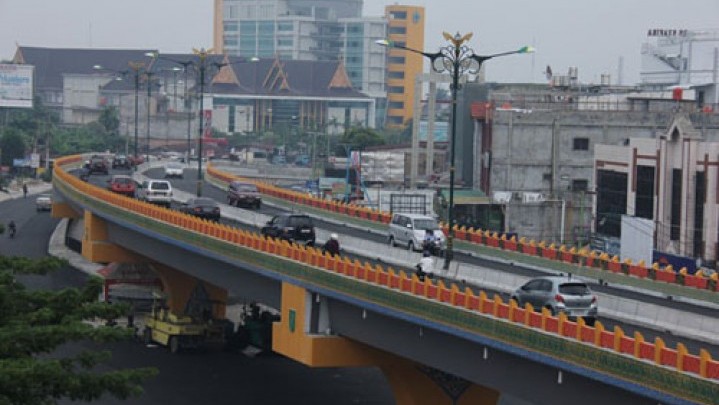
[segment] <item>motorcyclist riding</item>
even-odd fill
[[[420,261],[416,266],[417,271],[416,272],[417,277],[420,281],[424,281],[425,277],[433,278],[434,268],[433,270],[434,265],[434,261],[429,251],[425,250],[423,253],[423,256]]]
[[[438,249],[437,242],[437,238],[434,233],[434,231],[430,229],[426,229],[425,236],[423,240],[422,247],[423,252],[428,252],[431,254],[437,253]]]
[[[9,234],[10,238],[14,238],[16,231],[16,225],[14,221],[15,220],[11,220],[8,225],[9,230]]]
[[[327,240],[327,241],[323,247],[323,253],[326,252],[330,254],[332,256],[339,255],[340,251],[340,248],[338,240],[338,236],[336,233],[332,233],[329,240]]]

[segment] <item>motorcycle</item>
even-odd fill
[[[441,257],[443,254],[441,243],[439,240],[425,240],[422,244],[422,250],[425,251],[429,251],[431,255]]]

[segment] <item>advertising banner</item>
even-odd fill
[[[4,64],[0,64],[0,107],[33,108],[33,71],[34,67],[29,65]]]

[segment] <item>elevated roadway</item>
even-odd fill
[[[656,346],[543,314],[538,314],[438,283],[421,283],[416,279],[379,268],[321,257],[317,252],[265,240],[227,226],[210,224],[100,190],[67,175],[62,169],[78,163],[79,157],[58,160],[54,182],[58,202],[53,205],[53,216],[84,218],[83,256],[98,262],[134,257],[150,258],[164,265],[161,276],[172,296],[171,308],[179,311],[199,288],[215,300],[232,293],[282,309],[282,320],[274,325],[273,350],[312,366],[378,365],[385,373],[399,403],[495,403],[502,391],[540,403],[691,403],[698,402],[715,403],[718,397],[714,376],[719,366],[705,354],[701,357]]]

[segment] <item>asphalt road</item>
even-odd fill
[[[108,397],[93,403],[100,404],[162,405],[233,404],[276,404],[303,403],[323,405],[361,404],[386,405],[393,404],[394,400],[389,387],[380,371],[374,368],[312,369],[278,355],[262,355],[252,358],[236,353],[216,351],[192,352],[174,355],[162,347],[148,347],[138,342],[133,341],[103,346],[113,352],[112,360],[100,368],[105,370],[152,366],[159,369],[159,375],[147,383],[143,397],[123,401]],[[5,234],[0,236],[0,254],[37,258],[47,256],[47,243],[58,222],[46,212],[36,213],[33,196],[26,199],[8,200],[0,203],[0,221],[7,224],[12,218],[19,228],[15,238],[11,239]],[[86,274],[69,267],[45,276],[26,276],[21,279],[30,289],[58,289],[80,286],[87,278]],[[81,349],[93,349],[101,347],[91,343],[77,343],[61,348],[57,354],[76,352]],[[78,402],[62,401],[65,405]]]
[[[698,354],[700,347],[708,350],[714,358],[719,358],[719,346],[696,340],[676,336],[667,331],[661,331],[601,317],[601,301],[600,304],[600,320],[609,330],[619,325],[630,337],[636,331],[642,334],[646,341],[651,341],[660,336],[669,347],[675,347],[678,342],[684,343],[691,353]],[[608,286],[601,286],[595,283],[590,286],[593,290],[622,297],[630,298],[683,310],[691,313],[714,316],[714,310],[684,302],[670,301],[660,298]],[[521,267],[495,263],[487,260],[460,253],[455,253],[455,259],[460,261],[522,275],[529,277],[536,277],[544,274],[534,270]],[[386,242],[386,238],[379,235],[319,220],[314,220],[317,226],[327,230],[356,237],[362,237],[380,243]],[[196,169],[185,169],[184,179],[172,179],[173,187],[188,192],[195,192],[197,184]],[[202,191],[203,196],[212,198],[221,203],[226,203],[226,192],[205,182]],[[287,211],[280,208],[272,207],[264,203],[260,212],[267,215],[273,215]],[[164,173],[162,168],[155,168],[144,173],[149,177],[156,178],[162,178]],[[509,295],[483,288],[488,294],[499,293],[506,301]],[[373,263],[374,259],[360,258]],[[247,226],[233,223],[233,225],[247,228]]]

